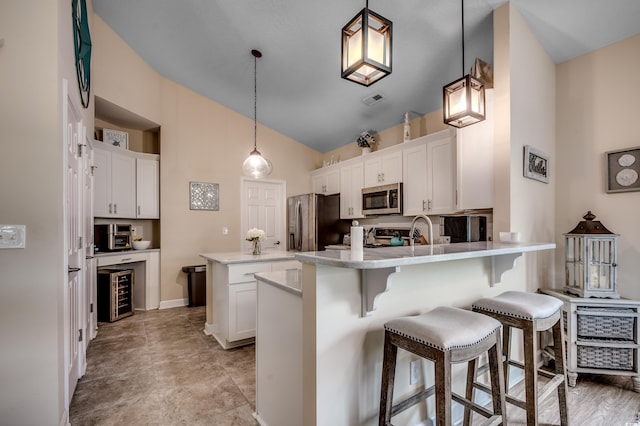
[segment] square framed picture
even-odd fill
[[[114,146],[123,148],[124,149],[128,149],[128,133],[120,131],[105,128],[103,131],[103,142]]]
[[[194,182],[190,182],[190,210],[204,210],[219,211],[219,184],[214,183]]]
[[[536,149],[529,145],[524,145],[524,163],[523,165],[524,177],[545,183],[549,183],[549,156],[546,154]]]
[[[606,170],[606,192],[610,193],[640,191],[640,146],[632,148],[605,152]]]

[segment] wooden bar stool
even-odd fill
[[[563,302],[551,296],[517,291],[509,291],[492,298],[484,298],[472,303],[472,310],[492,317],[503,323],[504,376],[507,390],[506,398],[508,402],[526,410],[527,426],[538,426],[538,404],[557,389],[561,425],[568,425],[568,415],[566,399],[567,389],[565,374],[564,330],[562,323],[562,310]],[[537,368],[537,333],[551,329],[553,333],[555,368],[555,374]],[[525,389],[525,402],[509,395],[509,365],[524,369]],[[522,329],[524,346],[524,364],[510,359],[511,327]],[[483,385],[475,383],[475,373],[468,376],[466,397],[473,400],[473,389],[487,390]],[[540,390],[538,390],[538,374],[551,380]]]
[[[390,426],[392,417],[419,402],[435,394],[436,424],[440,426],[452,425],[451,404],[453,400],[477,412],[488,419],[484,424],[489,425],[505,424],[502,411],[506,408],[503,374],[499,358],[501,350],[500,322],[486,316],[462,309],[447,307],[439,307],[423,315],[404,317],[389,321],[384,325],[385,335],[379,421],[379,425]],[[489,350],[489,362],[491,374],[491,391],[493,402],[493,412],[472,402],[467,399],[452,392],[451,385],[452,378],[451,367],[453,363],[470,362]],[[434,362],[435,384],[424,390],[393,406],[393,391],[398,347]]]

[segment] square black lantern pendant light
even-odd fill
[[[392,73],[392,22],[378,14],[368,9],[368,0],[365,7],[342,28],[342,77],[367,87]]]
[[[465,75],[464,56],[464,0],[461,0],[462,18],[462,73],[463,77],[443,87],[443,107],[444,123],[459,128],[467,126],[485,120],[485,88],[483,83],[469,74]]]

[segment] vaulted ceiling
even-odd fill
[[[369,8],[393,22],[393,70],[391,75],[367,88],[340,78],[341,28],[366,5],[363,0],[93,0],[94,11],[151,67],[161,75],[248,117],[253,117],[253,48],[264,54],[257,64],[257,118],[259,122],[323,153],[352,142],[365,130],[383,130],[401,123],[407,110],[413,118],[442,108],[442,87],[462,75],[461,24],[461,0],[370,0]],[[640,33],[640,0],[511,0],[512,4],[522,15],[553,61],[560,63]],[[493,37],[492,12],[507,0],[464,0],[465,39],[465,68],[467,73],[476,57],[489,63],[493,62]],[[368,107],[362,100],[379,94],[384,99]]]

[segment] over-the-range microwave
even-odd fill
[[[391,184],[366,188],[362,188],[362,211],[364,215],[379,215],[402,214],[402,183]]]

